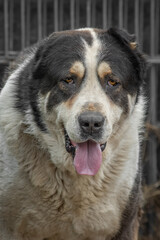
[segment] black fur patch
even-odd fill
[[[71,32],[71,34],[64,32],[64,34],[56,34],[57,38],[55,36],[52,40],[51,36],[45,43],[45,45],[42,45],[38,50],[36,55],[33,72],[34,85],[36,82],[39,86],[39,90],[42,94],[46,94],[49,91],[51,91],[48,104],[48,109],[50,109],[54,106],[61,102],[66,100],[76,94],[79,88],[79,84],[75,76],[71,76],[74,77],[74,84],[70,85],[65,84],[65,79],[70,75],[69,70],[75,61],[79,61],[83,62],[84,52],[84,44],[81,38],[83,38],[91,43],[91,37],[89,33],[87,39],[87,32],[83,31],[81,34],[78,30],[77,32]],[[60,85],[63,86],[63,88],[60,88]]]
[[[136,94],[138,96],[140,89],[140,87],[143,83],[143,76],[145,71],[146,65],[145,61],[143,57],[137,49],[133,50],[131,49],[130,44],[131,41],[134,41],[134,37],[126,32],[121,30],[113,29],[112,28],[107,31],[99,31],[98,36],[102,44],[102,49],[101,54],[99,58],[99,63],[103,61],[107,62],[112,70],[112,74],[114,78],[118,78],[121,85],[121,88],[119,85],[119,89],[116,87],[111,88],[103,86],[105,90],[107,95],[117,104],[121,106],[124,110],[126,113],[128,109],[128,100],[127,96],[128,94],[132,95]]]
[[[141,208],[140,203],[142,199],[141,186],[141,173],[140,169],[139,172],[137,174],[133,188],[131,192],[127,207],[126,208],[122,216],[121,223],[121,227],[119,231],[115,237],[111,240],[130,240],[135,239],[134,236],[137,229],[135,228],[137,227],[136,225],[139,221],[140,220],[139,211]]]
[[[66,100],[78,91],[78,83],[68,89],[68,91],[62,91],[59,87],[59,83],[63,81],[69,74],[69,69],[74,62],[78,60],[83,62],[84,48],[84,44],[82,38],[86,41],[89,45],[92,44],[92,39],[91,34],[87,31],[65,31],[67,32],[53,34],[49,37],[40,43],[36,51],[35,57],[30,62],[24,69],[21,73],[18,78],[16,97],[17,99],[16,106],[20,111],[24,113],[28,110],[28,106],[31,106],[33,113],[34,118],[37,125],[42,131],[47,131],[46,127],[43,121],[38,105],[38,93],[46,94],[49,90],[51,92],[48,104],[48,109],[61,102]]]

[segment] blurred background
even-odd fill
[[[149,101],[148,114],[146,121],[146,130],[142,153],[143,175],[144,207],[144,211],[141,224],[140,235],[140,240],[160,240],[160,104],[160,31],[160,0],[0,0],[0,89],[2,85],[2,78],[8,64],[13,62],[20,51],[40,40],[54,31],[86,27],[93,27],[106,29],[110,27],[126,28],[130,34],[135,34],[141,50],[145,53],[149,66],[146,76],[146,94]]]

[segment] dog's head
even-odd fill
[[[102,153],[105,149],[108,139],[116,133],[122,121],[128,117],[133,112],[134,108],[137,103],[143,79],[144,66],[145,66],[143,58],[139,52],[132,36],[121,30],[109,29],[109,31],[89,29],[82,29],[78,30],[55,33],[41,43],[38,48],[34,58],[31,63],[31,71],[29,74],[29,97],[30,105],[34,117],[34,121],[40,130],[47,139],[55,139],[64,148],[70,158],[74,160],[75,168],[79,174],[95,175],[100,167],[102,160]],[[50,152],[55,147],[47,140],[50,146]],[[60,153],[63,157],[64,152]]]

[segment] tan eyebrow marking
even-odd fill
[[[77,76],[81,79],[83,78],[85,70],[84,66],[80,61],[76,61],[72,66],[69,71],[71,75],[72,74],[73,74]]]
[[[111,74],[112,74],[112,71],[108,63],[106,62],[101,62],[99,66],[98,67],[98,74],[101,79],[103,79],[106,75]]]

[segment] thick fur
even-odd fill
[[[137,240],[138,226],[138,215],[140,203],[140,187],[141,183],[140,168],[140,154],[141,132],[143,127],[144,109],[145,103],[143,95],[143,74],[145,70],[145,62],[134,41],[133,37],[124,31],[113,29],[107,31],[94,29],[82,29],[78,30],[55,33],[25,52],[16,63],[13,70],[9,72],[8,77],[0,95],[0,240],[113,240]],[[77,117],[85,111],[98,112],[105,118],[103,129],[93,140],[100,144],[108,143],[102,154],[102,163],[97,174],[93,176],[80,175],[76,172],[73,162],[73,154],[67,152],[65,145],[65,131],[73,142],[77,143],[86,141],[87,137],[82,134]],[[116,80],[116,86],[112,86],[109,81],[110,78]]]

